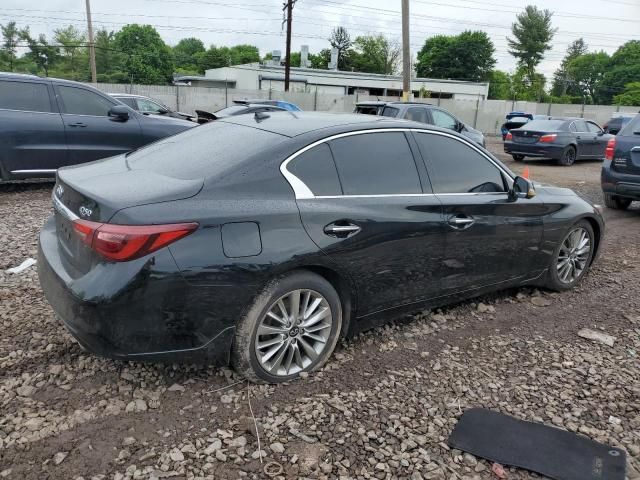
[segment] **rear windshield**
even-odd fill
[[[201,179],[221,174],[230,168],[276,144],[286,137],[281,135],[245,126],[233,124],[221,121],[214,122],[190,129],[149,145],[127,155],[128,163],[131,169],[152,171],[161,175],[182,179]]]
[[[544,131],[551,131],[566,130],[563,128],[567,122],[564,120],[532,120],[522,127],[527,129],[525,130]]]
[[[507,121],[510,123],[525,123],[529,122],[530,119],[526,117],[512,117]]]
[[[619,135],[630,136],[637,132],[640,132],[640,114],[634,117],[619,133]]]
[[[227,116],[234,115],[247,110],[247,106],[245,105],[234,105],[222,109],[215,112],[215,115],[220,116]]]
[[[392,107],[385,107],[381,114],[382,116],[393,117],[397,117],[398,113],[399,113],[399,109]]]

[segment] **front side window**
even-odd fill
[[[582,120],[577,120],[573,122],[575,126],[577,132],[588,132],[586,122]]]
[[[433,120],[434,125],[444,128],[455,130],[457,126],[457,122],[455,118],[448,114],[440,110],[436,109],[432,109],[431,112]]]
[[[113,105],[110,101],[94,92],[80,88],[65,86],[59,86],[58,88],[64,107],[64,113],[69,114],[97,116],[107,116],[110,109]]]
[[[428,120],[426,109],[421,107],[409,107],[405,115],[405,119],[422,123],[429,123]]]
[[[396,118],[399,112],[399,109],[394,107],[384,107],[384,108],[381,114],[383,116]]]
[[[119,97],[118,100],[137,111],[138,108],[134,97]]]
[[[52,112],[47,85],[43,83],[10,81],[0,81],[0,109],[18,110],[22,111],[41,112]]]
[[[138,111],[146,113],[159,113],[160,111],[164,111],[167,109],[152,101],[141,98],[137,98],[138,107]]]
[[[342,191],[331,151],[327,144],[320,144],[303,153],[298,156],[287,165],[287,169],[304,183],[312,192],[316,196],[332,196],[341,195]]]
[[[421,186],[415,162],[407,140],[403,132],[381,132],[354,135],[332,140],[330,145],[343,189],[344,195],[410,194],[422,193]]]
[[[599,126],[592,122],[587,122],[587,127],[590,133],[602,133],[602,129]]]
[[[505,192],[506,190],[502,174],[494,164],[470,146],[461,141],[447,136],[424,133],[416,133],[415,137],[422,155],[430,161],[430,178],[435,193],[480,193]]]

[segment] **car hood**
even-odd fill
[[[562,196],[577,196],[576,192],[568,188],[560,187],[555,186],[547,184],[543,184],[534,182],[534,187],[537,193],[545,193],[549,195]]]

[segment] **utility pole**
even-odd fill
[[[297,0],[287,0],[282,9],[287,11],[286,22],[287,26],[286,39],[286,49],[285,72],[285,84],[284,88],[287,93],[289,91],[290,77],[291,49],[292,19],[292,15],[293,7],[296,1]]]
[[[97,82],[96,62],[95,55],[95,48],[92,24],[90,4],[90,0],[86,0],[86,10],[88,31],[89,43],[89,54],[91,73],[92,83],[96,84]]]
[[[407,101],[410,99],[411,89],[411,58],[410,45],[409,4],[409,0],[402,0],[402,33],[403,55],[403,101]]]

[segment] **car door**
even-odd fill
[[[431,192],[424,165],[416,162],[408,139],[403,131],[365,131],[331,138],[303,151],[286,164],[287,172],[296,177],[292,184],[304,187],[296,189],[297,202],[305,229],[316,245],[336,263],[348,272],[357,287],[357,309],[360,316],[438,296],[440,292],[440,273],[445,231],[440,203]]]
[[[443,290],[450,293],[474,289],[516,279],[533,277],[547,266],[540,263],[544,206],[538,198],[510,201],[507,191],[511,177],[501,166],[476,146],[456,136],[437,132],[414,132],[416,141],[426,161],[434,192],[443,205],[443,213],[447,228],[443,263],[446,269],[442,279]]]
[[[591,154],[593,158],[600,159],[604,158],[605,150],[609,139],[614,137],[610,135],[604,134],[604,132],[595,122],[587,121],[587,128],[590,133],[592,137],[592,150]]]
[[[589,131],[587,127],[587,123],[583,120],[576,120],[572,123],[575,127],[575,131],[576,139],[578,147],[577,158],[591,158],[594,154],[593,155],[594,148],[593,135]]]
[[[2,79],[0,83],[0,168],[4,169],[3,175],[32,176],[53,174],[57,168],[67,163],[67,147],[63,123],[51,93],[50,85],[46,82],[35,79],[16,80]]]
[[[133,110],[127,121],[119,121],[108,116],[109,109],[116,104],[113,100],[90,89],[81,87],[62,84],[56,84],[55,89],[63,120],[69,152],[69,164],[78,164],[116,155],[132,150],[146,143],[142,135],[141,128]]]

